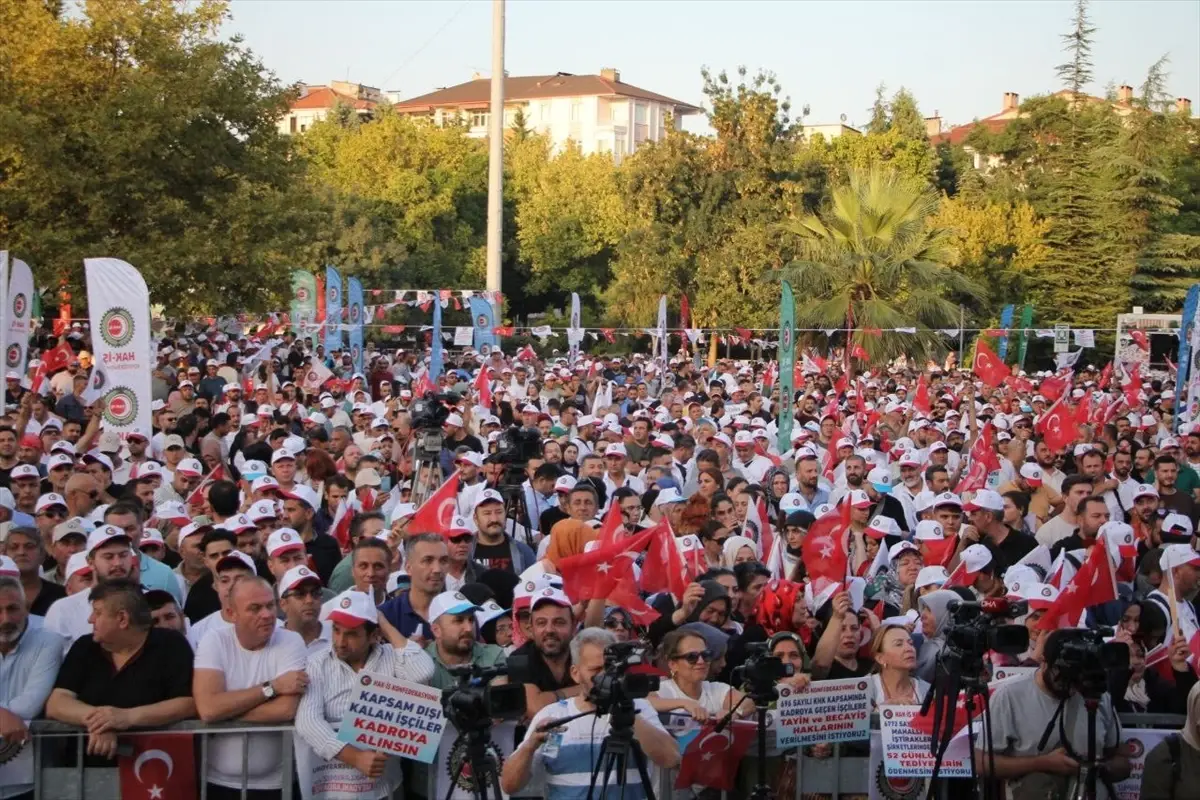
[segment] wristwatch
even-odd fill
[[[276,691],[270,681],[265,681],[262,685],[261,689],[264,696],[267,700],[273,699],[276,695]]]

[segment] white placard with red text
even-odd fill
[[[889,778],[919,778],[932,776],[936,760],[931,752],[931,735],[917,730],[910,721],[920,713],[920,705],[888,705],[880,707],[880,725],[885,775]],[[944,756],[938,777],[954,778],[959,777],[971,777],[970,750],[966,727],[952,738]]]
[[[782,683],[777,686],[779,697],[776,714],[776,746],[781,749],[810,744],[830,743],[868,739],[870,734],[870,701],[868,681],[864,678],[812,682],[802,691],[796,691],[792,686]]]

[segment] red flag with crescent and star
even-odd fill
[[[976,344],[976,353],[973,365],[973,372],[987,385],[994,388],[1002,385],[1005,379],[1011,375],[1011,371],[1005,364],[991,349],[981,337]]]
[[[1038,421],[1037,428],[1043,435],[1045,443],[1054,452],[1059,452],[1073,442],[1076,437],[1076,430],[1073,421],[1073,414],[1060,397],[1046,414]]]
[[[574,603],[597,598],[607,598],[626,582],[633,583],[632,564],[635,556],[645,550],[650,542],[657,534],[657,528],[652,527],[634,536],[619,539],[608,545],[559,560],[558,569],[563,581],[563,589]],[[636,585],[630,587],[636,596]]]
[[[695,784],[722,791],[732,791],[740,762],[755,739],[757,728],[754,722],[738,720],[727,726],[720,732],[716,732],[716,723],[707,723],[688,745],[683,754],[675,784],[676,789],[688,789]]]
[[[414,513],[407,527],[407,534],[428,533],[442,534],[448,527],[455,513],[457,496],[459,487],[459,476],[457,471],[439,487]]]
[[[847,572],[848,554],[846,536],[850,523],[850,505],[847,498],[842,503],[840,508],[831,510],[813,523],[803,541],[801,557],[809,580],[823,577],[835,582],[844,580]]]
[[[147,734],[120,738],[122,745],[128,744],[132,751],[117,758],[120,784],[120,795],[123,800],[195,800],[197,796],[195,779],[196,771],[192,736],[180,734]]]

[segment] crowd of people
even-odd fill
[[[433,376],[424,350],[367,352],[365,373],[354,372],[350,356],[284,337],[264,355],[254,338],[181,331],[159,341],[152,385],[154,430],[118,436],[84,398],[90,364],[83,331],[67,338],[77,356],[38,393],[27,376],[9,373],[0,442],[0,733],[5,745],[28,739],[30,721],[42,717],[84,728],[88,765],[113,764],[123,732],[191,719],[289,725],[319,760],[343,763],[378,781],[376,798],[422,785],[419,766],[337,739],[360,671],[449,689],[457,666],[499,666],[514,654],[528,657],[523,717],[492,732],[503,758],[500,786],[511,797],[581,798],[586,792],[607,717],[556,722],[595,708],[590,691],[614,642],[642,641],[654,654],[661,685],[637,705],[634,735],[655,768],[680,764],[679,734],[727,715],[753,717],[735,673],[756,643],[793,668],[790,685],[868,675],[873,706],[920,704],[933,680],[959,603],[1008,598],[1029,638],[1023,653],[989,653],[988,665],[1037,668],[997,686],[991,700],[995,756],[978,762],[1018,798],[1055,796],[1075,774],[1086,743],[1085,706],[1059,654],[1075,628],[1103,628],[1129,651],[1128,665],[1108,670],[1098,730],[1107,778],[1121,780],[1130,768],[1115,722],[1118,711],[1186,715],[1182,757],[1160,747],[1150,754],[1142,797],[1187,797],[1200,766],[1196,597],[1200,584],[1200,426],[1175,425],[1172,380],[1122,381],[1089,366],[1066,375],[1016,373],[996,386],[966,371],[798,369],[792,420],[780,419],[780,385],[768,364],[723,359],[708,367],[689,357],[505,357],[500,351],[448,353],[444,373]],[[263,732],[245,749],[237,736],[214,736],[203,777],[212,798],[275,798],[296,776],[283,774],[280,737]],[[1101,603],[1071,604],[1081,574],[1112,583]],[[1045,424],[1063,404],[1115,412],[1073,414],[1067,444]],[[1070,742],[1041,736],[1062,701]],[[774,763],[770,777],[781,796],[793,791],[789,769]],[[628,572],[599,583],[615,553],[628,555]],[[310,376],[315,358],[335,376],[317,387]],[[645,790],[632,767],[626,776],[631,798]],[[14,783],[0,795],[23,797],[32,787]],[[813,744],[808,754],[828,758],[833,747]],[[441,428],[429,431],[429,405]]]

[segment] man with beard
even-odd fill
[[[911,504],[922,491],[926,488],[921,469],[922,461],[916,454],[906,450],[899,459],[899,466],[900,482],[893,487],[892,494],[899,499],[906,500]]]
[[[1057,454],[1053,452],[1047,443],[1043,440],[1038,440],[1035,445],[1034,452],[1035,459],[1042,472],[1044,482],[1048,487],[1061,494],[1063,481],[1066,475],[1056,467]]]
[[[525,685],[526,697],[526,717],[530,718],[545,706],[579,694],[579,688],[571,673],[571,662],[569,644],[575,629],[575,621],[570,601],[562,591],[551,587],[542,590],[533,598],[530,606],[532,635],[530,640],[515,650],[512,654],[529,657],[530,679]]]
[[[802,509],[812,513],[817,506],[829,502],[829,493],[819,486],[820,472],[819,461],[816,451],[806,447],[802,447],[797,451],[796,458],[795,471],[798,487],[795,493],[803,502]]]
[[[7,744],[18,744],[30,738],[25,721],[39,717],[53,686],[63,658],[62,642],[59,636],[42,628],[30,627],[24,594],[19,579],[9,576],[0,576],[0,661],[4,666],[4,678],[0,683],[0,738]],[[4,787],[10,793],[32,793],[32,784],[11,784]]]
[[[387,783],[393,790],[399,776],[398,761],[374,750],[361,749],[337,740],[337,729],[349,708],[359,672],[387,675],[396,679],[427,684],[434,669],[429,657],[413,642],[402,636],[377,610],[374,602],[369,595],[351,589],[338,595],[323,616],[332,631],[332,647],[309,657],[305,670],[310,679],[309,687],[301,699],[295,717],[296,731],[320,759],[327,761],[340,761],[370,777],[381,778],[390,764],[397,775]]]
[[[830,493],[829,504],[837,505],[845,495],[856,490],[863,490],[867,472],[865,458],[856,454],[852,454],[845,459],[840,466],[843,468],[844,487],[838,486]]]
[[[105,523],[89,533],[86,550],[88,562],[92,567],[97,587],[109,581],[127,578],[134,580],[140,579],[137,557],[133,550],[131,540],[123,529]],[[47,612],[44,625],[46,629],[63,637],[64,652],[80,637],[92,633],[90,592],[80,592],[61,599],[54,603]]]
[[[1166,455],[1161,455],[1154,460],[1154,478],[1159,497],[1160,508],[1175,512],[1187,517],[1195,523],[1197,519],[1196,501],[1191,495],[1180,489],[1177,485],[1179,470],[1178,465],[1173,457]]]
[[[1015,564],[1038,545],[1037,540],[1027,533],[1010,528],[1003,520],[1004,504],[1001,496],[989,490],[979,490],[967,506],[970,517],[970,524],[963,531],[960,541],[959,553],[967,546],[986,541],[1002,561],[997,567],[998,574]]]
[[[1158,546],[1162,519],[1158,513],[1158,494],[1154,486],[1147,484],[1140,484],[1134,492],[1132,508],[1127,516],[1129,524],[1133,527],[1135,539],[1138,545],[1140,559],[1147,549]]]
[[[435,639],[426,646],[425,651],[433,661],[434,673],[430,685],[439,689],[445,689],[457,684],[457,680],[448,672],[449,668],[470,664],[480,667],[490,667],[506,661],[503,649],[496,645],[479,642],[476,636],[476,622],[475,613],[481,609],[459,591],[446,591],[434,598],[430,607],[430,623]]]
[[[536,557],[532,549],[527,545],[514,539],[505,530],[506,517],[503,497],[495,490],[485,489],[476,499],[473,511],[473,517],[477,531],[477,536],[466,557],[471,561],[477,562],[486,569],[502,569],[518,575],[535,563]]]
[[[1111,519],[1128,521],[1135,504],[1135,497],[1139,488],[1139,483],[1132,475],[1132,455],[1127,451],[1119,450],[1113,453],[1112,462],[1113,466],[1112,471],[1105,482],[1096,484],[1095,491],[1101,493],[1109,507]]]
[[[910,532],[915,528],[916,520],[915,510],[910,514],[905,504],[891,495],[891,474],[885,466],[871,469],[862,485],[873,505],[871,517],[880,516],[891,518],[903,532]]]

